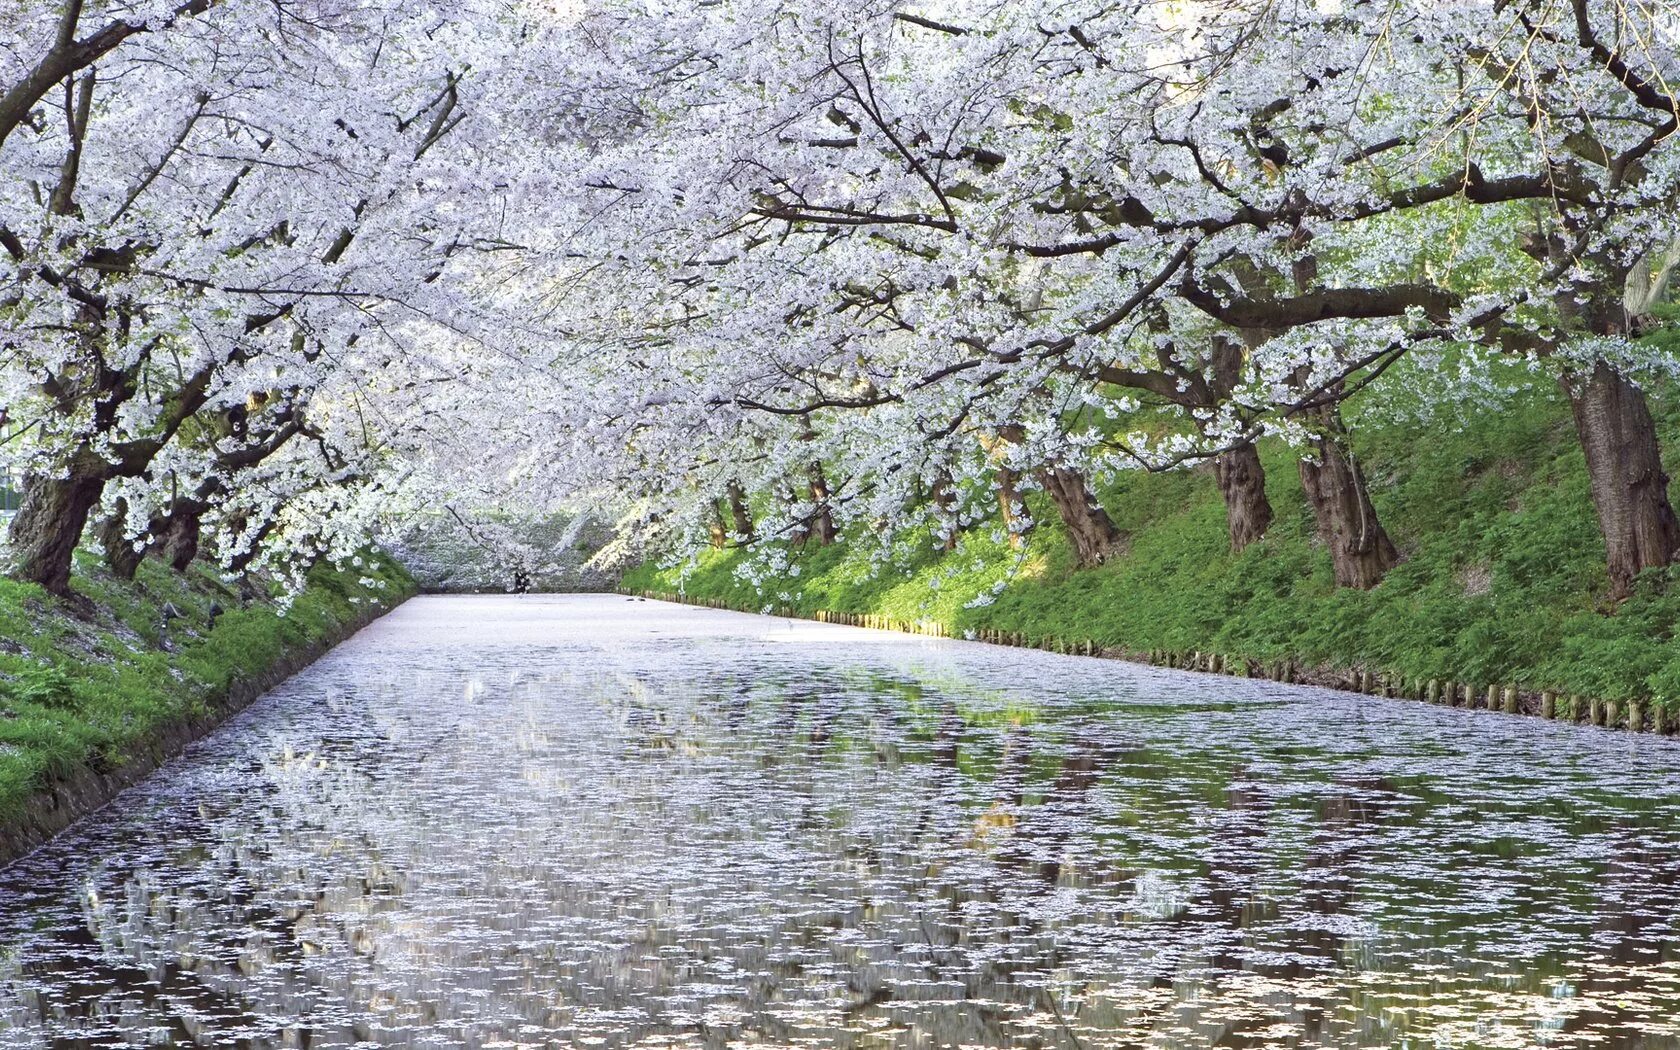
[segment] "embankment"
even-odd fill
[[[132,583],[113,578],[91,557],[79,561],[75,602],[62,602],[31,586],[0,579],[0,867],[99,807],[261,695],[412,594],[416,587],[401,566],[383,556],[371,556],[341,571],[324,564],[311,573],[307,588],[285,609],[271,594],[230,588],[205,567],[180,575],[148,560]]]
[[[1278,442],[1262,446],[1266,490],[1277,517],[1263,540],[1232,554],[1217,484],[1209,471],[1123,472],[1099,492],[1123,536],[1105,565],[1078,571],[1052,508],[1038,496],[1028,498],[1037,523],[1024,549],[1012,549],[995,518],[970,524],[949,553],[925,532],[903,537],[884,560],[870,544],[850,542],[786,551],[785,569],[740,550],[710,550],[678,565],[651,561],[627,573],[621,588],[739,609],[888,624],[930,632],[1384,692],[1453,702],[1541,712],[1652,729],[1680,724],[1680,571],[1648,572],[1627,601],[1609,601],[1604,551],[1569,410],[1551,383],[1540,379],[1492,409],[1466,405],[1444,420],[1352,406],[1353,440],[1380,516],[1404,560],[1368,592],[1337,587],[1301,486],[1297,450]],[[1651,392],[1665,449],[1680,448],[1680,398],[1669,389]]]

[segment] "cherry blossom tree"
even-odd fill
[[[654,6],[599,0],[556,6],[459,0],[418,10],[380,0],[221,0],[112,4],[30,3],[0,48],[0,308],[7,320],[0,389],[9,436],[0,455],[29,478],[10,536],[15,575],[61,592],[88,521],[119,573],[151,553],[183,566],[207,548],[230,570],[346,554],[379,523],[444,505],[471,529],[509,511],[543,517],[587,505],[618,517],[624,544],[799,546],[928,534],[942,548],[987,520],[1018,540],[1032,527],[1025,496],[1039,489],[1082,564],[1100,564],[1122,538],[1096,494],[1118,472],[1212,465],[1236,551],[1263,538],[1273,519],[1258,442],[1288,441],[1339,585],[1372,588],[1402,555],[1380,520],[1342,408],[1451,358],[1454,382],[1487,386],[1512,361],[1554,377],[1573,408],[1617,596],[1680,549],[1645,383],[1673,366],[1637,338],[1679,259],[1675,21],[1666,11],[1609,0],[1214,0],[1168,7],[1048,0],[679,0]]]
[[[177,564],[190,560],[205,511],[249,483],[241,476],[278,453],[320,450],[319,475],[337,472],[321,431],[310,429],[311,402],[333,375],[391,344],[390,327],[406,313],[436,313],[448,288],[435,280],[462,245],[462,226],[438,215],[460,180],[458,160],[444,153],[471,106],[470,60],[485,47],[471,28],[494,12],[310,0],[277,4],[205,1],[183,5],[33,5],[11,32],[0,107],[0,270],[8,332],[0,396],[12,434],[6,457],[25,476],[24,501],[9,530],[15,575],[61,593],[68,587],[71,552],[111,484],[122,483],[101,531],[109,548],[165,546]]]
[[[1214,459],[1230,511],[1233,547],[1254,541],[1270,520],[1254,441],[1278,433],[1302,447],[1302,479],[1342,584],[1372,587],[1399,555],[1378,520],[1337,406],[1419,352],[1454,346],[1489,361],[1514,354],[1555,372],[1575,407],[1618,594],[1640,569],[1672,560],[1672,512],[1637,374],[1667,364],[1642,354],[1624,292],[1632,275],[1673,242],[1672,27],[1659,12],[1583,0],[1570,4],[1201,4],[1173,16],[1096,4],[799,5],[681,5],[663,18],[603,10],[581,46],[586,62],[613,71],[600,112],[636,114],[586,155],[591,236],[576,251],[597,261],[643,309],[632,326],[687,362],[636,385],[649,427],[692,436],[703,417],[773,416],[806,439],[798,454],[847,479],[826,489],[899,487],[871,509],[900,503],[1002,435],[1041,434],[1040,465],[1167,467]],[[1182,425],[1129,435],[1117,425],[1143,402],[1178,410]]]

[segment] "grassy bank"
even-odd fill
[[[323,564],[310,574],[309,586],[286,611],[267,595],[242,596],[205,567],[180,575],[148,559],[132,583],[113,579],[96,559],[80,555],[74,591],[87,600],[71,604],[55,600],[36,587],[0,578],[0,826],[12,819],[42,786],[86,768],[101,772],[116,769],[165,728],[204,717],[235,683],[259,678],[290,655],[327,641],[375,607],[388,607],[410,594],[414,586],[400,565],[382,557],[369,557],[365,565],[339,571]]]
[[[1020,556],[988,525],[966,531],[955,553],[938,552],[926,535],[912,538],[879,564],[858,544],[791,553],[791,570],[757,589],[736,572],[748,554],[713,550],[683,565],[644,564],[627,575],[624,589],[676,591],[745,608],[789,606],[803,614],[821,609],[938,622],[953,634],[992,629],[1137,652],[1197,650],[1267,663],[1288,657],[1309,668],[1502,683],[1612,699],[1650,699],[1680,709],[1680,588],[1675,571],[1647,574],[1635,596],[1617,606],[1606,601],[1605,556],[1567,406],[1551,385],[1538,380],[1497,408],[1469,409],[1449,419],[1407,423],[1352,404],[1356,450],[1368,474],[1380,516],[1406,560],[1370,593],[1337,589],[1302,492],[1293,451],[1280,443],[1262,449],[1276,521],[1266,539],[1236,556],[1228,551],[1222,504],[1209,472],[1129,473],[1101,492],[1102,501],[1126,536],[1124,551],[1101,568],[1074,572],[1066,542],[1047,504],[1033,506],[1039,525]],[[1680,449],[1680,398],[1668,390],[1652,392],[1666,451]]]

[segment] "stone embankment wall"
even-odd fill
[[[1659,735],[1680,734],[1680,719],[1656,702],[1610,700],[1545,691],[1526,691],[1512,684],[1433,679],[1409,679],[1363,669],[1314,668],[1291,660],[1263,662],[1213,652],[1135,651],[1103,647],[1087,639],[1073,639],[988,630],[969,637],[953,634],[945,624],[936,620],[906,621],[877,614],[821,611],[807,617],[783,606],[768,611],[777,616],[1017,647],[1027,647],[1060,654],[1115,659],[1198,672],[1324,687],[1395,699],[1409,699],[1452,707],[1487,710]],[[636,591],[637,596],[658,600],[759,614],[766,610],[737,608],[721,602],[696,601],[676,592]]]

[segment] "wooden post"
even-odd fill
[[[1603,724],[1607,727],[1616,728],[1622,726],[1622,705],[1617,700],[1606,700],[1604,704],[1605,720]]]
[[[1666,735],[1668,727],[1666,709],[1662,703],[1653,701],[1652,706],[1652,732],[1658,735]]]
[[[1439,680],[1435,679],[1430,679],[1426,685],[1424,694],[1426,700],[1430,703],[1439,703],[1441,694],[1441,684]]]
[[[1502,708],[1505,713],[1514,714],[1518,713],[1518,694],[1515,686],[1507,685],[1504,689],[1502,695]]]
[[[1542,718],[1551,719],[1556,718],[1556,696],[1553,691],[1542,691],[1540,703],[1540,713]]]
[[[1627,728],[1634,732],[1644,732],[1644,706],[1639,700],[1631,700],[1627,706]]]
[[[1604,715],[1603,704],[1601,700],[1594,698],[1589,701],[1588,708],[1588,722],[1593,725],[1599,726],[1604,724]]]

